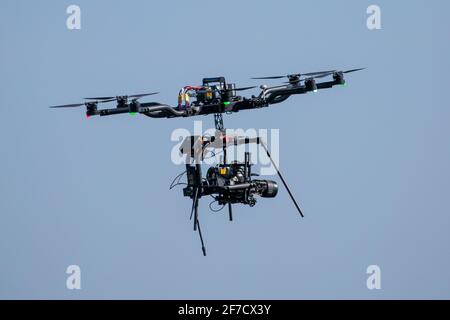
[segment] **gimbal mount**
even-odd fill
[[[180,151],[192,159],[192,163],[186,163],[187,181],[187,185],[183,190],[184,196],[188,197],[192,199],[192,203],[190,219],[194,218],[193,230],[198,232],[202,247],[203,255],[206,256],[206,251],[199,221],[199,211],[198,207],[200,198],[208,195],[212,196],[219,204],[228,205],[229,220],[233,221],[232,203],[240,203],[254,206],[256,203],[255,194],[264,198],[271,198],[275,197],[278,191],[278,186],[275,181],[265,180],[255,180],[251,177],[259,175],[251,173],[250,153],[245,151],[245,158],[244,163],[234,162],[228,163],[227,158],[227,147],[255,143],[262,146],[265,151],[301,217],[305,217],[279,169],[272,157],[265,144],[259,136],[254,138],[233,136],[227,135],[223,123],[222,114],[214,114],[216,132],[216,136],[206,137],[191,136],[186,138]],[[202,177],[201,161],[206,148],[221,148],[223,152],[223,157],[219,164],[214,167],[209,168],[206,178]],[[189,143],[190,147],[186,148]]]

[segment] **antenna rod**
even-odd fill
[[[203,255],[206,256],[206,251],[202,235],[198,218],[198,196],[199,188],[195,188],[194,195],[193,204],[192,206],[190,219],[192,219],[192,216],[195,210],[194,228],[194,232],[198,230],[198,232],[200,239],[201,242]]]
[[[196,188],[193,205],[194,205],[194,230],[195,232],[197,227],[198,213],[198,205],[202,190],[200,189],[202,184],[201,164],[198,163],[194,166],[196,166],[196,173],[195,182]]]
[[[194,197],[191,210],[190,219],[191,220],[192,220],[193,212],[194,214],[195,205],[197,197],[198,188],[195,188],[194,193]]]
[[[260,140],[260,144],[262,145],[266,152],[271,162],[275,169],[276,169],[277,173],[286,189],[287,189],[288,193],[292,200],[294,204],[303,219],[304,216],[298,204],[290,190],[287,184],[278,168],[272,158],[267,148],[263,142],[264,141]]]
[[[199,220],[197,218],[196,223],[196,224],[198,228],[198,232],[200,239],[201,242],[203,255],[206,256],[206,249],[204,243],[204,242],[201,231]]]
[[[232,207],[231,203],[228,203],[229,213],[229,221],[233,221],[232,208]]]
[[[194,209],[194,231],[198,230],[197,229],[198,219],[198,198],[197,196],[198,192],[198,188],[196,188],[196,192],[194,202],[193,201]]]

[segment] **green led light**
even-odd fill
[[[223,102],[224,105],[228,105],[232,102]]]
[[[136,112],[130,112],[129,114],[133,116],[137,114]]]

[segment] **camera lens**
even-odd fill
[[[273,198],[277,195],[278,191],[278,186],[276,182],[275,181],[267,180],[260,180],[260,183],[264,186],[263,191],[261,195],[261,197],[268,198]]]

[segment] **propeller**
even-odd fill
[[[63,105],[51,106],[48,108],[66,108],[79,107],[85,105],[85,103],[81,103],[79,104],[69,104]]]
[[[275,79],[280,79],[285,77],[287,76],[267,76],[263,77],[253,77],[249,79],[260,80]]]
[[[71,108],[83,106],[89,107],[88,106],[96,105],[99,103],[104,103],[113,101],[116,99],[112,99],[108,100],[98,101],[87,102],[76,104],[71,104],[61,105],[51,106],[48,108]]]
[[[276,76],[258,77],[254,77],[250,79],[257,79],[255,80],[262,79],[264,80],[269,79],[279,79],[287,77],[290,81],[286,83],[296,83],[309,79],[313,79],[322,78],[333,74],[340,71],[334,70],[329,70],[325,71],[320,71],[316,72],[304,73],[291,74],[283,76]],[[357,69],[353,69],[341,72],[345,74],[362,70],[366,69],[364,68],[359,68]],[[299,78],[303,76],[308,78],[302,79]]]
[[[105,97],[95,97],[83,98],[86,100],[105,100],[112,101],[116,100],[123,99],[127,100],[129,98],[133,98],[136,100],[146,96],[149,96],[158,94],[160,92],[153,92],[151,93],[147,93],[121,96],[111,97],[113,96]]]
[[[292,79],[289,81],[283,83],[286,83],[295,84],[300,82],[309,80],[322,78],[326,77],[335,73],[337,71],[329,71],[326,73],[320,73],[322,74],[317,73],[317,75],[313,75],[306,78],[301,79],[298,77]]]
[[[326,71],[320,71],[316,72],[304,73],[291,74],[280,76],[276,76],[258,77],[254,77],[250,79],[257,79],[255,80],[262,79],[279,79],[287,77],[288,78],[294,78],[304,76],[312,76],[324,74],[328,74],[336,71],[337,70],[330,70]]]
[[[353,69],[342,72],[345,73],[343,74],[350,73],[358,71],[364,70],[367,68],[356,68],[358,69]]]
[[[307,76],[311,76],[323,74],[327,74],[335,72],[337,70],[329,70],[327,71],[323,71],[308,73],[302,74],[300,75]]]

